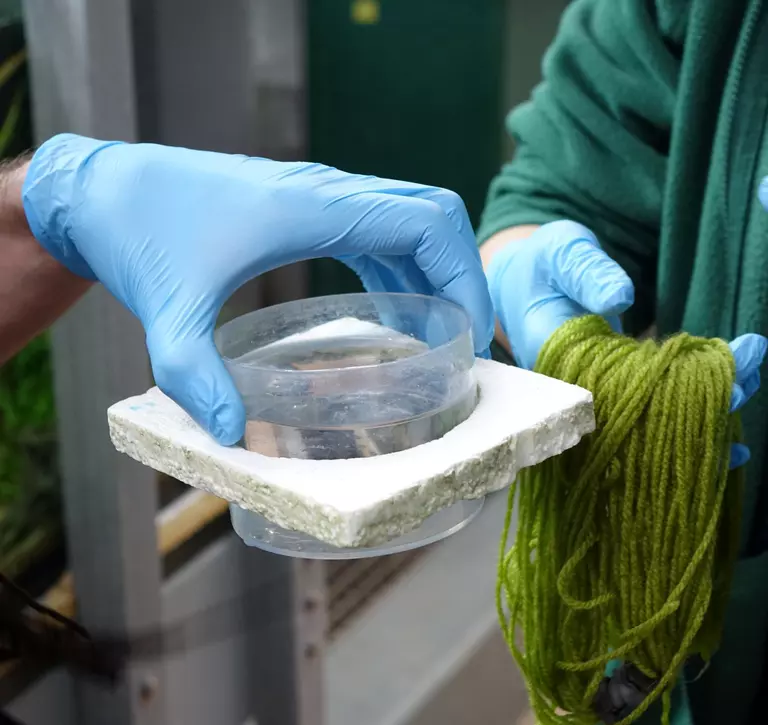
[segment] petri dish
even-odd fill
[[[247,420],[243,446],[262,455],[316,460],[378,456],[404,450],[437,439],[467,418],[478,403],[470,320],[463,308],[436,297],[409,294],[363,293],[327,296],[279,304],[236,318],[216,331],[216,345],[244,401]],[[233,525],[246,543],[299,556],[328,554],[323,558],[347,556],[305,535],[280,529],[256,514],[233,507]],[[449,534],[477,513],[483,502],[462,502],[433,516],[402,542],[392,542],[393,550],[403,550]],[[364,550],[344,550],[362,555]],[[388,547],[376,547],[380,554]]]

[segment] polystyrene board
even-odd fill
[[[440,439],[400,452],[368,458],[315,461],[266,457],[237,446],[221,447],[182,410],[157,388],[115,404],[107,412],[114,447],[150,467],[258,513],[282,527],[301,531],[337,547],[372,546],[409,532],[435,512],[460,500],[482,497],[510,484],[519,470],[567,450],[595,428],[592,397],[588,391],[542,375],[490,361],[478,360],[476,366],[480,402],[469,418]]]

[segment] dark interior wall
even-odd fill
[[[506,0],[312,0],[307,7],[308,154],[311,159],[353,172],[408,180],[452,189],[462,196],[474,222],[481,212],[487,184],[501,157],[503,104],[502,81]],[[356,277],[340,264],[325,259],[314,263],[311,288],[314,294],[360,289]]]

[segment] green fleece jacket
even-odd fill
[[[528,102],[512,112],[507,123],[516,145],[515,157],[492,183],[479,234],[481,242],[506,227],[568,218],[590,226],[606,249],[629,273],[636,285],[636,304],[624,320],[628,331],[639,332],[655,322],[661,335],[680,330],[729,340],[748,331],[768,334],[768,214],[757,201],[758,182],[768,173],[768,0],[576,0],[564,14],[558,34],[543,63],[543,80]],[[767,384],[744,411],[745,433],[752,452],[744,521],[744,549],[734,585],[723,644],[708,670],[680,695],[675,725],[688,722],[736,725],[768,721],[768,692],[758,704],[768,631],[768,486],[764,486],[768,437],[768,388]]]

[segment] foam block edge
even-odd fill
[[[421,455],[445,453],[449,437],[455,439],[470,421],[494,431],[492,444],[460,461],[418,475],[382,499],[347,509],[325,501],[319,490],[313,497],[311,486],[301,491],[281,483],[270,468],[274,461],[243,450],[224,449],[216,445],[176,405],[156,389],[113,405],[108,412],[110,435],[117,450],[154,469],[255,512],[282,527],[301,531],[336,547],[374,546],[413,530],[430,515],[460,500],[479,498],[508,486],[521,469],[533,465],[576,445],[582,437],[595,429],[591,393],[561,382],[545,379],[547,389],[555,388],[565,402],[562,407],[527,423],[525,428],[497,432],[504,424],[490,419],[500,411],[481,404],[468,420],[442,439],[419,447]],[[382,464],[394,470],[400,458],[414,455],[413,450],[378,458],[358,459],[342,469],[331,467],[339,461],[292,461],[306,473],[308,464],[327,470],[346,470],[350,486],[359,485],[360,472]],[[482,372],[493,369],[498,376],[500,363],[478,362],[481,397],[494,394],[487,384],[494,377]],[[527,375],[532,383],[543,383],[537,374],[508,367],[508,373],[525,382]],[[154,415],[142,418],[136,409],[155,409]]]

